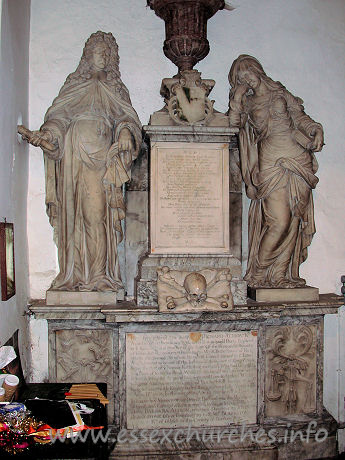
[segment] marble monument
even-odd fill
[[[317,186],[315,152],[323,147],[323,127],[306,115],[301,101],[265,74],[258,60],[243,54],[233,63],[229,78],[231,86],[229,113],[218,113],[209,97],[215,83],[192,67],[210,51],[206,35],[207,20],[225,5],[223,0],[148,0],[148,5],[166,22],[165,54],[178,66],[178,74],[161,82],[164,107],[151,115],[140,151],[140,125],[118,71],[117,47],[111,34],[95,33],[87,42],[79,68],[68,79],[49,110],[40,132],[22,131],[31,142],[44,148],[46,161],[48,210],[59,246],[60,273],[54,283],[57,306],[35,302],[29,308],[36,318],[48,320],[50,381],[105,381],[108,385],[109,419],[118,441],[109,458],[164,459],[292,459],[329,458],[336,455],[337,423],[323,407],[323,315],[335,313],[344,300],[335,295],[318,295],[317,288],[306,287],[298,272],[315,230],[311,189]],[[245,280],[242,250],[242,182],[251,201],[249,220],[249,259]],[[123,254],[126,300],[120,300],[119,251]],[[91,241],[89,251],[79,243],[87,241],[78,224],[89,234],[105,236]],[[67,288],[75,296],[77,305],[63,305]],[[94,295],[99,304],[83,304],[83,295]],[[122,220],[126,220],[124,246],[119,248]],[[247,298],[247,281],[251,292],[256,300]],[[314,428],[306,442],[303,437],[310,427]],[[114,296],[109,301],[99,294]],[[90,188],[90,196],[85,197],[86,187]],[[320,442],[320,432],[328,435]]]

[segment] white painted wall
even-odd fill
[[[345,232],[345,220],[341,216],[345,193],[343,185],[345,165],[342,160],[344,115],[343,103],[345,66],[344,53],[344,36],[345,4],[343,0],[261,0],[259,6],[255,0],[241,0],[233,12],[223,11],[216,14],[208,23],[208,36],[211,47],[210,55],[197,65],[205,78],[215,78],[216,85],[211,96],[216,100],[216,109],[226,112],[228,101],[228,88],[227,75],[232,61],[241,53],[252,54],[260,60],[268,74],[274,79],[280,80],[294,94],[304,98],[307,113],[324,125],[326,146],[318,156],[320,166],[318,175],[321,180],[314,192],[317,233],[309,250],[309,256],[301,271],[311,285],[318,286],[321,292],[339,292],[340,276],[344,270],[345,248],[342,239]],[[162,77],[172,76],[177,68],[163,55],[164,23],[146,6],[145,0],[101,0],[97,2],[86,0],[82,2],[66,0],[32,0],[30,55],[30,128],[37,129],[42,123],[45,112],[58,92],[67,76],[78,64],[85,41],[91,33],[99,29],[112,32],[118,41],[122,77],[130,91],[132,102],[143,124],[148,122],[150,114],[162,106],[159,90]],[[30,271],[30,296],[42,299],[56,272],[56,253],[52,240],[51,230],[44,210],[44,177],[41,149],[31,148],[30,155],[28,232]]]
[[[216,85],[211,95],[218,110],[226,112],[228,102],[228,87],[227,76],[231,63],[241,53],[250,54],[258,58],[269,76],[280,81],[294,94],[304,99],[306,112],[324,125],[326,146],[318,156],[320,181],[314,193],[317,231],[306,262],[302,266],[301,274],[311,285],[319,287],[321,293],[333,292],[340,293],[340,276],[344,273],[345,247],[344,241],[345,223],[343,207],[345,199],[343,149],[345,120],[343,102],[345,91],[344,27],[345,19],[345,2],[341,0],[233,0],[236,10],[219,12],[208,22],[208,36],[211,48],[209,56],[196,66],[203,74],[203,78],[215,78]],[[119,45],[120,67],[123,80],[129,89],[133,105],[136,109],[143,124],[147,124],[151,113],[163,106],[159,93],[161,79],[176,74],[176,68],[163,54],[164,24],[146,5],[146,0],[85,0],[81,2],[69,0],[32,0],[30,50],[30,129],[38,129],[43,120],[44,114],[69,73],[74,71],[79,61],[84,43],[91,33],[100,30],[113,33]],[[56,272],[56,253],[44,207],[44,176],[41,150],[30,148],[28,211],[28,233],[30,276],[30,297],[42,299]],[[333,317],[326,320],[326,351],[325,396],[326,405],[334,416],[338,416],[340,393],[345,385],[338,380],[336,370],[341,365],[344,369],[344,355],[340,364],[337,355],[339,349],[344,349],[344,323]]]
[[[28,121],[28,73],[30,18],[30,0],[3,0],[0,5],[1,15],[1,43],[0,94],[0,194],[0,221],[6,218],[8,222],[14,222],[15,240],[15,259],[16,295],[7,301],[0,301],[0,345],[7,341],[18,328],[20,331],[21,356],[25,368],[27,352],[27,322],[23,314],[27,305],[28,280],[26,222],[26,207],[28,168],[28,147],[19,138],[16,133],[16,124]]]

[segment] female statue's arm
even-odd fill
[[[247,119],[247,115],[245,113],[242,100],[244,95],[248,90],[248,85],[238,85],[235,89],[234,93],[230,96],[229,103],[229,113],[228,111],[230,122],[230,126],[239,127],[243,127]]]
[[[313,140],[312,141],[308,148],[313,151],[321,151],[324,144],[324,139],[323,128],[321,124],[316,122],[309,116],[304,112],[303,102],[301,99],[294,96],[285,89],[285,97],[287,102],[287,106],[291,117],[294,123],[296,129],[300,130]]]
[[[255,186],[258,169],[258,151],[257,146],[254,141],[254,137],[253,130],[247,122],[248,118],[248,112],[246,108],[246,103],[243,101],[245,93],[249,90],[249,86],[241,84],[236,86],[230,95],[228,116],[229,115],[230,126],[239,127],[239,139],[241,163],[241,170],[243,179],[246,185],[247,196],[252,199],[256,199],[256,190]]]

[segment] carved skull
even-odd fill
[[[198,307],[202,305],[206,301],[207,297],[207,284],[206,280],[204,276],[197,272],[192,272],[185,277],[184,284],[184,288],[186,292],[186,297],[189,302],[194,306],[192,307]]]

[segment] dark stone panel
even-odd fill
[[[230,192],[229,197],[229,204],[230,210],[229,214],[230,244],[230,251],[233,256],[237,258],[241,261],[242,255],[242,194],[235,192]]]

